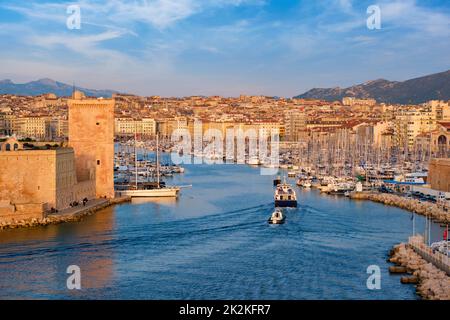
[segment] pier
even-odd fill
[[[432,300],[450,300],[450,279],[449,275],[450,265],[448,257],[438,252],[434,252],[431,248],[425,245],[423,236],[413,236],[409,238],[408,243],[402,243],[395,246],[391,252],[389,262],[394,263],[397,267],[390,267],[389,270],[392,273],[403,273],[411,275],[401,277],[401,283],[408,284],[417,284],[416,291],[423,299]]]
[[[422,236],[413,236],[409,238],[408,245],[418,254],[425,260],[432,264],[436,267],[443,271],[450,277],[450,257],[439,252],[438,251],[434,252],[430,247],[425,244]]]

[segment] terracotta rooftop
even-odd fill
[[[450,129],[450,122],[439,122],[439,124],[447,129]]]

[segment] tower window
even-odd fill
[[[96,125],[99,126],[101,124],[98,122],[96,122]]]
[[[100,160],[97,160],[97,165],[100,165]]]

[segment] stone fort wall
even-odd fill
[[[68,100],[69,110],[69,145],[74,148],[75,152],[76,166],[76,174],[79,181],[83,181],[95,179],[96,183],[96,198],[105,197],[114,198],[114,100],[110,99],[86,99],[81,96],[77,98]]]
[[[438,159],[432,159],[429,164],[428,183],[430,184],[432,189],[440,190],[441,191],[450,192],[450,159],[444,158],[440,158]]]

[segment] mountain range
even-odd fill
[[[52,80],[53,79],[42,79],[26,83],[15,83],[10,80],[0,80],[0,94],[10,94],[28,96],[35,96],[43,94],[52,93],[60,97],[65,96],[71,96],[74,88],[74,86]],[[75,89],[81,91],[87,96],[108,98],[112,96],[112,94],[118,92],[111,90],[100,90],[88,89],[79,87],[75,87]]]
[[[391,81],[383,79],[374,80],[346,88],[334,87],[336,88],[315,88],[293,98],[310,99],[318,99],[330,101],[342,100],[343,97],[352,97],[366,99],[372,98],[380,102],[395,104],[419,104],[431,100],[450,100],[450,70],[443,72],[429,75],[405,81]],[[28,95],[33,96],[49,93],[53,93],[58,96],[71,96],[74,86],[70,85],[50,79],[42,79],[25,83],[15,83],[10,80],[0,80],[0,94]],[[97,90],[78,87],[74,89],[81,91],[88,96],[109,98],[118,91],[110,90]]]
[[[351,97],[367,99],[372,98],[380,102],[395,104],[419,104],[431,100],[450,100],[450,70],[443,72],[429,75],[401,82],[397,81],[390,81],[383,79],[374,80],[346,88],[334,87],[336,88],[315,88],[295,97],[305,99],[318,99],[330,101],[342,100],[343,97]]]

